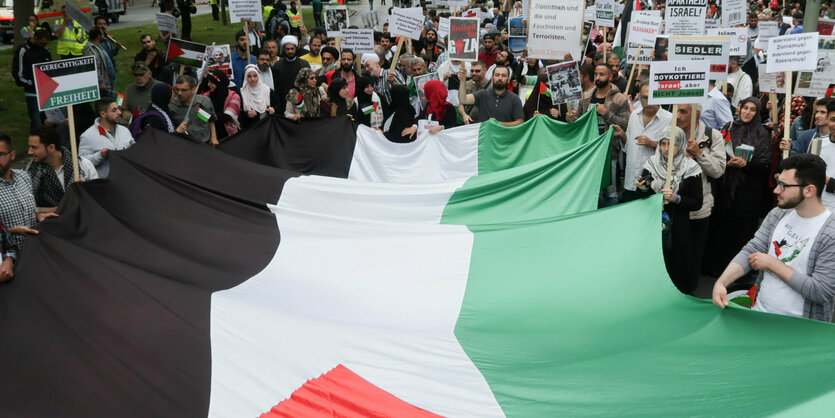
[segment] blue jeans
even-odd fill
[[[25,98],[28,114],[30,121],[30,129],[33,129],[42,126],[43,122],[41,118],[37,100],[37,97],[26,95]]]

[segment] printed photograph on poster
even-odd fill
[[[511,52],[518,53],[523,52],[527,45],[526,28],[523,22],[523,17],[511,17],[509,20],[509,32],[508,45]]]
[[[729,59],[729,36],[671,36],[669,38],[668,61],[705,61],[710,63],[710,80],[723,80],[727,78],[728,65]]]
[[[556,105],[576,100],[580,100],[583,96],[583,92],[576,60],[567,62],[551,65],[546,68],[548,74],[549,88],[553,104]]]
[[[674,35],[687,36],[694,36],[703,35],[705,30],[705,22],[707,10],[707,0],[667,0],[666,5],[665,14],[666,34],[670,36]]]
[[[649,80],[650,86],[650,95],[648,103],[653,105],[702,103],[707,98],[709,83],[709,76],[710,64],[706,61],[660,61],[651,63]]]
[[[567,53],[573,56],[580,56],[581,36],[583,26],[584,0],[531,0],[530,11],[530,16],[528,20],[528,38],[527,42],[528,56],[532,58],[555,60],[562,60]]]
[[[430,73],[420,76],[414,77],[415,87],[422,107],[426,107],[427,100],[424,91],[424,87],[427,82],[431,80],[439,80],[439,73]]]
[[[325,6],[325,18],[326,28],[328,36],[341,36],[341,30],[347,28],[349,25],[349,20],[347,8],[344,6]]]
[[[449,53],[449,59],[453,60],[474,61],[478,60],[479,30],[478,20],[474,18],[450,18]]]
[[[209,71],[216,70],[222,70],[231,80],[232,76],[230,53],[230,45],[215,45],[211,51],[209,56],[209,60],[207,64],[207,68]]]
[[[817,68],[813,71],[798,73],[798,80],[795,89],[795,94],[812,97],[823,97],[830,84],[835,83],[835,37],[831,36],[820,36],[818,43],[818,53]]]
[[[656,37],[654,49],[655,57],[654,61],[667,61],[668,57],[668,52],[669,38],[664,35],[657,35]]]
[[[527,36],[526,28],[523,22],[523,17],[511,17],[509,20],[509,26],[508,35],[512,37],[515,36]]]
[[[778,73],[766,73],[766,64],[758,64],[759,80],[759,87],[760,91],[765,93],[772,92],[785,92],[785,73],[782,72]]]

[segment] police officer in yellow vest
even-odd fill
[[[286,13],[289,20],[291,30],[290,31],[291,34],[296,35],[299,39],[301,36],[301,31],[300,29],[302,21],[301,13],[296,7],[296,1],[291,2],[291,7]]]
[[[272,0],[262,0],[263,11],[262,14],[264,25],[266,25],[270,18],[270,15],[274,9],[273,3]]]
[[[82,51],[87,42],[87,34],[81,25],[66,14],[66,7],[62,6],[61,10],[62,14],[62,18],[54,21],[54,34],[57,39],[57,53],[62,59],[78,57],[83,55]]]

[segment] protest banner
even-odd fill
[[[478,60],[479,30],[479,22],[474,18],[456,18],[452,17],[450,21],[449,50],[449,59],[453,60],[474,61]]]
[[[580,80],[578,68],[576,60],[563,63],[555,64],[546,67],[548,75],[549,88],[551,95],[552,103],[556,105],[582,99],[583,97],[583,92]]]
[[[527,38],[526,27],[523,23],[523,17],[511,17],[509,20],[509,34],[508,43],[510,51],[514,53],[522,52],[526,47]]]
[[[612,0],[597,0],[595,4],[595,21],[598,27],[614,28],[614,16],[615,18],[614,3]]]
[[[716,29],[720,27],[719,19],[706,18],[708,19],[705,19],[704,27],[705,25],[705,30]]]
[[[833,35],[833,29],[835,26],[835,19],[830,19],[820,18],[818,21],[817,32],[821,35],[830,36],[828,35]]]
[[[442,38],[444,38],[449,35],[449,31],[450,27],[449,24],[449,18],[441,17],[439,19],[439,24],[437,30],[438,36]]]
[[[349,16],[346,6],[325,6],[325,20],[327,35],[333,37],[341,36],[341,30],[349,27]]]
[[[710,66],[707,61],[657,61],[650,64],[650,95],[648,103],[652,105],[700,103],[707,98]]]
[[[727,78],[727,68],[729,60],[729,36],[671,36],[669,38],[668,61],[705,61],[710,63],[710,80],[723,80]]]
[[[355,54],[374,53],[374,29],[341,29],[342,50],[346,48],[353,50]]]
[[[798,76],[798,80],[795,92],[795,95],[820,98],[825,96],[827,90],[831,84],[835,83],[835,36],[819,36],[818,49],[817,66],[815,70],[811,72],[801,72]]]
[[[182,39],[172,38],[169,43],[166,55],[166,61],[180,64],[186,66],[197,67],[201,67],[206,57],[207,45],[183,40]]]
[[[778,36],[779,31],[779,27],[777,22],[773,21],[763,21],[758,23],[758,35],[755,41],[754,47],[758,49],[767,49],[768,44],[768,40],[774,37]]]
[[[652,50],[655,45],[655,40],[660,31],[662,20],[660,15],[649,17],[634,17],[630,24],[630,29],[628,33],[625,60],[628,63],[632,63],[637,59],[639,64],[648,64],[651,62]],[[637,56],[639,46],[642,47],[640,56]]]
[[[392,8],[389,20],[389,31],[392,35],[399,36],[404,36],[411,39],[419,39],[424,25],[423,9],[419,7],[414,8]]]
[[[802,71],[804,70],[811,71],[817,69],[817,58],[819,35],[817,32],[810,32],[791,35],[787,35],[770,38],[768,44],[768,51],[767,72],[771,73],[776,72]]]
[[[81,11],[76,5],[69,1],[66,1],[66,12],[73,20],[81,25],[85,32],[89,32],[92,28],[94,24],[93,20],[90,17],[87,13]]]
[[[263,23],[263,16],[261,10],[261,2],[257,0],[228,0],[230,21],[232,23],[236,23],[250,21]]]
[[[707,0],[669,0],[666,4],[665,22],[667,35],[690,36],[704,35],[706,14],[707,10]]]
[[[580,39],[583,22],[583,14],[584,0],[532,0],[527,40],[528,56],[532,58],[547,59],[557,59],[562,60],[567,53],[576,56],[581,56],[578,50],[581,45]]]
[[[729,56],[746,56],[747,43],[748,41],[747,28],[743,27],[739,27],[737,28],[721,28],[707,29],[706,34],[709,36],[729,36],[730,43],[729,46]]]
[[[73,179],[80,180],[78,164],[78,153],[76,140],[74,114],[72,105],[93,101],[100,99],[100,94],[95,56],[84,56],[84,57],[34,64],[32,68],[38,106],[41,111],[63,107],[67,109],[73,167]]]
[[[747,4],[746,0],[723,0],[721,7],[721,26],[724,28],[729,28],[735,25],[742,25],[746,23],[747,16],[746,9]]]

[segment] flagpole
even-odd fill
[[[623,92],[624,94],[629,95],[629,92],[634,79],[635,79],[635,70],[638,63],[638,61],[640,54],[642,46],[643,45],[639,44],[636,55],[634,58],[633,66],[632,67],[626,88],[626,92]]]
[[[74,121],[74,116],[73,105],[67,106],[68,119],[68,123],[70,139],[71,152],[73,168],[73,177],[77,183],[80,181],[79,167],[78,160],[78,148],[76,142],[76,135]]]
[[[594,29],[596,25],[595,21],[589,31],[586,42],[581,52],[580,61],[581,66],[584,61],[586,51],[589,43],[591,39],[591,33]]]
[[[212,53],[215,46],[215,42],[213,42],[207,51],[205,55],[201,69],[198,75],[197,84],[193,93],[193,94],[197,94],[197,90],[199,87],[205,75],[208,60]],[[194,97],[193,96],[185,114],[183,122],[188,123],[189,115],[193,105],[194,101]]]

